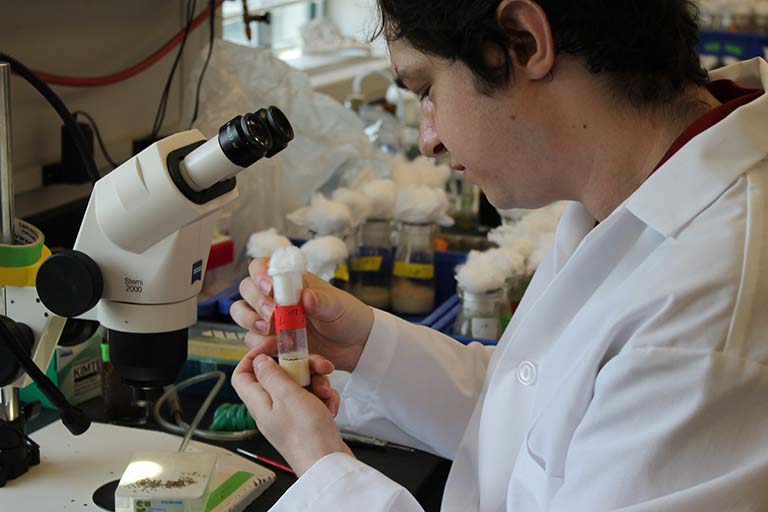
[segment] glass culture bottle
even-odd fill
[[[388,220],[371,219],[364,223],[359,231],[358,242],[350,262],[351,291],[359,299],[371,306],[381,309],[388,309],[390,306],[393,259],[391,236],[391,226]]]
[[[432,312],[435,306],[435,275],[433,237],[434,225],[430,223],[425,224],[408,223],[404,222],[399,225],[399,239],[394,261],[391,288],[391,308],[393,312],[403,315],[412,316],[425,316]]]
[[[503,331],[502,322],[502,312],[508,295],[505,287],[480,293],[470,292],[459,287],[458,291],[461,302],[461,308],[454,326],[454,335],[468,338],[483,339],[498,341]]]

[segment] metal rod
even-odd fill
[[[11,422],[15,421],[20,415],[20,402],[19,389],[12,386],[7,386],[0,389],[0,398],[2,402],[2,409],[3,409],[6,421]]]
[[[15,215],[12,158],[11,130],[10,93],[10,77],[11,67],[8,63],[0,62],[0,227],[1,231],[0,242],[10,245],[14,243],[14,229]]]
[[[10,64],[0,61],[0,242],[8,245],[14,244],[14,220],[15,212],[12,167],[11,128],[10,97]],[[6,421],[12,422],[20,416],[20,408],[19,389],[11,386],[0,389],[0,400]]]

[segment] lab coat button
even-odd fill
[[[518,366],[517,375],[518,379],[523,385],[530,386],[534,384],[536,380],[537,374],[537,370],[536,366],[533,362],[529,361],[524,361]]]

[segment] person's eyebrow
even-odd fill
[[[407,78],[407,72],[402,70],[393,69],[392,71],[395,85],[399,88],[404,90],[408,90],[408,88],[404,82],[404,78]]]
[[[399,69],[393,69],[394,82],[397,87],[404,90],[409,90],[411,89],[405,84],[405,80],[412,81],[419,78],[423,74],[418,70],[407,68],[401,68]]]

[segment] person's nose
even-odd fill
[[[436,128],[435,119],[435,113],[434,104],[427,99],[421,103],[419,146],[420,151],[424,156],[431,157],[436,157],[446,152],[447,150],[441,141]]]

